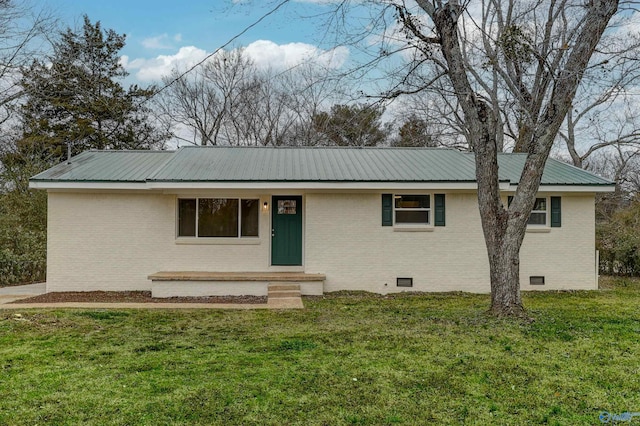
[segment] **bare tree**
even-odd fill
[[[399,9],[404,26],[424,43],[437,44],[454,92],[462,110],[475,155],[479,206],[489,260],[492,296],[491,312],[498,315],[524,315],[524,310],[520,295],[519,252],[547,158],[576,93],[582,76],[610,20],[619,8],[616,0],[596,0],[586,3],[569,1],[545,2],[485,1],[479,23],[456,1],[447,2],[419,0],[418,4],[432,20],[434,37],[430,37]],[[505,126],[515,141],[516,150],[528,153],[513,201],[508,208],[503,205],[498,184],[497,153]],[[504,103],[512,103],[517,128],[503,125],[497,87],[505,94]],[[471,49],[485,54],[480,57],[486,65],[486,73],[479,73],[470,54]],[[465,28],[474,28],[481,33],[481,46],[473,46],[471,38],[465,38]]]
[[[331,70],[312,63],[303,63],[278,75],[277,82],[280,91],[285,94],[292,125],[288,129],[284,143],[285,145],[300,146],[314,146],[327,144],[326,137],[313,126],[313,118],[322,112],[330,109],[335,104],[342,100],[345,91],[340,80],[335,76]]]
[[[233,144],[237,142],[238,134],[234,135],[231,129],[238,126],[233,120],[233,116],[241,114],[242,108],[247,108],[251,98],[251,94],[257,92],[260,84],[255,67],[252,61],[244,55],[240,48],[230,51],[221,51],[202,66],[196,68],[186,75],[180,70],[175,70],[165,79],[165,84],[173,82],[162,94],[160,105],[162,116],[173,124],[175,137],[188,142],[203,145]],[[175,127],[192,134],[189,138],[181,134]]]
[[[365,27],[351,30],[352,21],[342,20],[342,31],[351,34],[344,39],[360,41],[371,38],[371,31],[380,31],[377,56],[353,72],[361,79],[368,74],[372,76],[397,53],[413,52],[410,61],[402,61],[387,75],[389,87],[381,93],[382,97],[393,98],[429,91],[445,93],[453,111],[459,113],[462,132],[475,155],[479,208],[490,268],[491,312],[496,315],[525,316],[520,293],[519,255],[527,224],[540,183],[544,166],[581,83],[584,73],[599,60],[594,54],[610,22],[618,11],[619,0],[485,0],[478,2],[451,0],[394,0],[382,2],[367,1],[372,18]],[[514,198],[509,206],[503,205],[499,187],[497,155],[507,145],[527,155]],[[347,15],[349,6],[361,8],[364,3],[345,0],[338,4],[334,17]],[[625,14],[620,12],[615,19],[622,19]]]
[[[629,13],[619,17],[610,25],[611,29],[604,33],[590,62],[583,72],[580,85],[558,135],[557,144],[564,147],[555,152],[564,158],[563,149],[574,166],[589,169],[589,159],[594,153],[621,145],[640,150],[640,109],[637,102],[637,95],[640,88],[640,36],[634,29],[638,24],[639,16]],[[435,132],[442,132],[444,145],[453,146],[459,149],[469,149],[468,136],[464,128],[464,119],[459,103],[447,83],[435,78],[440,70],[434,67],[421,67],[402,80],[402,90],[397,85],[390,93],[394,95],[404,94],[398,113],[419,111]],[[486,54],[476,58],[478,46],[486,45],[486,33],[474,30],[465,30],[465,34],[471,34],[472,47],[466,49],[477,68],[476,74],[484,80],[483,94],[494,105],[500,105],[497,111],[505,129],[503,141],[499,141],[498,150],[524,151],[526,147],[522,144],[516,144],[522,124],[526,123],[528,112],[506,93],[503,85],[490,84],[492,78],[487,78],[488,65],[496,62],[496,52],[486,61]],[[498,39],[511,57],[518,57],[530,63],[533,53],[526,44],[534,41],[530,34],[519,29],[513,29]],[[413,64],[424,61],[424,49],[413,52]],[[565,20],[567,12],[559,11],[559,16]],[[571,5],[567,5],[567,10],[571,11]],[[523,27],[531,29],[531,25]]]
[[[229,125],[226,129],[227,133],[227,139],[243,145],[258,146],[277,146],[286,144],[289,135],[295,125],[296,117],[291,106],[290,89],[283,85],[279,74],[267,68],[267,70],[257,70],[253,82],[252,90],[245,92],[242,103],[231,111]]]
[[[36,8],[25,2],[17,2],[9,0],[0,0],[0,126],[8,121],[12,116],[15,104],[19,101],[23,94],[20,86],[21,68],[26,65],[47,48],[46,38],[52,31],[57,23],[52,15],[44,10]]]
[[[596,206],[599,211],[599,216],[604,217],[608,217],[617,209],[626,205],[628,201],[637,197],[640,195],[640,151],[636,149],[631,149],[625,144],[617,144],[619,145],[610,146],[609,149],[595,152],[590,160],[589,169],[598,174],[608,178],[616,183],[616,187],[614,192],[605,194],[599,197],[599,201]]]
[[[319,65],[304,63],[282,71],[258,69],[241,48],[232,51],[222,51],[202,66],[183,76],[178,69],[165,79],[165,83],[174,82],[161,94],[160,111],[164,122],[171,126],[177,139],[201,145],[251,145],[255,146],[302,145],[314,145],[320,141],[311,124],[312,116],[328,106],[329,100],[335,93],[338,86]]]
[[[452,148],[464,151],[470,151],[470,136],[465,128],[462,112],[456,98],[443,88],[443,91],[430,91],[403,97],[396,108],[394,114],[395,120],[404,123],[414,117],[425,123],[434,146]],[[434,82],[434,86],[441,86],[440,82]]]
[[[19,119],[16,115],[16,111],[25,93],[20,85],[22,75],[22,68],[29,64],[34,58],[42,56],[49,45],[47,38],[52,31],[56,24],[55,18],[44,9],[39,9],[26,2],[19,2],[8,0],[0,0],[0,193],[8,189],[14,189],[25,181],[17,182],[11,170],[12,166],[5,164],[5,156],[16,151],[16,142],[21,134]]]
[[[595,152],[604,150],[612,152],[630,150],[640,151],[640,110],[634,102],[633,93],[614,93],[626,89],[611,87],[582,108],[576,107],[569,109],[565,123],[559,135],[566,146],[573,165],[583,168],[589,168],[589,161]],[[635,76],[640,77],[640,69]]]
[[[219,107],[217,95],[214,89],[208,85],[202,74],[202,69],[195,69],[188,78],[181,76],[181,71],[173,70],[165,79],[165,81],[174,81],[171,86],[157,97],[157,111],[163,126],[171,131],[173,138],[191,143],[202,145],[215,144],[216,134],[219,130],[219,123],[222,117],[222,111]]]
[[[583,83],[579,88],[573,101],[572,107],[568,110],[566,120],[559,133],[561,140],[566,146],[572,162],[576,167],[588,167],[589,158],[595,153],[602,150],[614,152],[618,149],[640,149],[640,109],[636,99],[640,86],[640,34],[629,29],[638,26],[638,16],[629,15],[625,19],[613,24],[616,28],[604,34],[591,62],[582,76]]]

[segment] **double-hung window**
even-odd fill
[[[536,198],[535,201],[534,206],[527,223],[529,225],[547,225],[547,198]]]
[[[178,203],[178,237],[215,238],[225,237],[231,238],[258,237],[259,209],[259,199],[221,198],[179,198]]]
[[[534,205],[526,225],[537,227],[561,227],[562,218],[561,217],[561,197],[555,196],[549,197],[539,197],[535,199]],[[508,199],[508,203],[510,206],[513,197],[509,195]]]
[[[405,224],[414,225],[418,224],[427,225],[431,224],[431,202],[430,195],[394,195],[394,216],[396,224]]]
[[[432,226],[441,227],[445,227],[445,194],[382,194],[382,226],[391,226],[398,225],[400,230],[404,226],[405,229],[417,228],[422,229],[432,229]]]

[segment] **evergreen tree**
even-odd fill
[[[338,104],[332,106],[330,112],[322,112],[315,114],[312,118],[313,127],[320,134],[324,135],[330,144],[340,146],[352,146],[367,147],[383,145],[386,141],[389,133],[389,125],[381,124],[381,118],[384,112],[384,108],[361,104],[353,105],[346,105]]]
[[[120,35],[112,30],[103,30],[99,21],[93,25],[85,15],[83,29],[77,33],[69,29],[61,33],[60,40],[53,44],[53,53],[47,59],[36,59],[23,71],[22,86],[26,95],[26,100],[21,109],[23,125],[22,139],[18,143],[18,151],[25,153],[36,152],[50,163],[58,162],[66,156],[67,143],[71,143],[73,155],[88,149],[147,149],[159,146],[166,137],[155,129],[149,119],[149,110],[143,103],[153,95],[153,88],[143,89],[135,85],[125,90],[120,81],[129,74],[121,65],[119,54],[125,43],[125,35]]]
[[[394,146],[401,147],[434,147],[437,145],[429,132],[429,126],[426,120],[421,119],[414,115],[410,115],[400,128],[398,138],[394,143]]]

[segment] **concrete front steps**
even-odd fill
[[[273,282],[268,285],[268,305],[273,308],[304,308],[304,307],[301,297],[301,291],[300,284],[284,282]]]
[[[301,289],[299,284],[295,283],[270,283],[268,286],[268,297],[271,298],[301,297]]]

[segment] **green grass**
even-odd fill
[[[601,411],[616,413],[640,411],[640,281],[609,279],[607,289],[593,292],[527,293],[524,301],[535,321],[531,323],[487,317],[488,295],[453,294],[403,295],[388,298],[364,294],[334,295],[305,302],[307,309],[299,311],[36,310],[0,311],[0,424],[170,425],[174,424],[271,425],[558,424],[563,425],[598,424]]]

